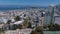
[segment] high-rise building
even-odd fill
[[[54,23],[54,5],[50,5],[48,11],[45,16],[45,22],[46,24],[50,24]]]
[[[50,22],[51,24],[54,23],[54,5],[51,5],[50,10],[50,19],[51,17]]]

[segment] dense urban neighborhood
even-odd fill
[[[56,6],[51,5],[46,8],[44,6],[43,8],[41,7],[42,8],[38,7],[40,8],[36,7],[31,7],[19,9],[11,10],[1,10],[0,13],[0,34],[43,34],[43,31],[60,31],[60,5],[54,5]]]

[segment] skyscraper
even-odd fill
[[[50,24],[54,23],[54,5],[50,5]]]
[[[47,13],[46,11],[45,18],[45,22],[46,24],[44,25],[49,24],[50,24],[54,23],[54,6],[52,5],[50,5],[48,11]]]

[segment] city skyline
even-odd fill
[[[27,6],[25,5],[34,6],[49,6],[50,4],[54,4],[55,5],[60,4],[60,0],[0,0],[0,5],[20,5]]]

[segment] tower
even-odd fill
[[[50,24],[54,23],[54,5],[50,5],[50,16],[51,20],[50,18]]]
[[[50,5],[48,8],[48,10],[45,15],[44,20],[45,18],[45,25],[51,24],[54,23],[54,5]]]

